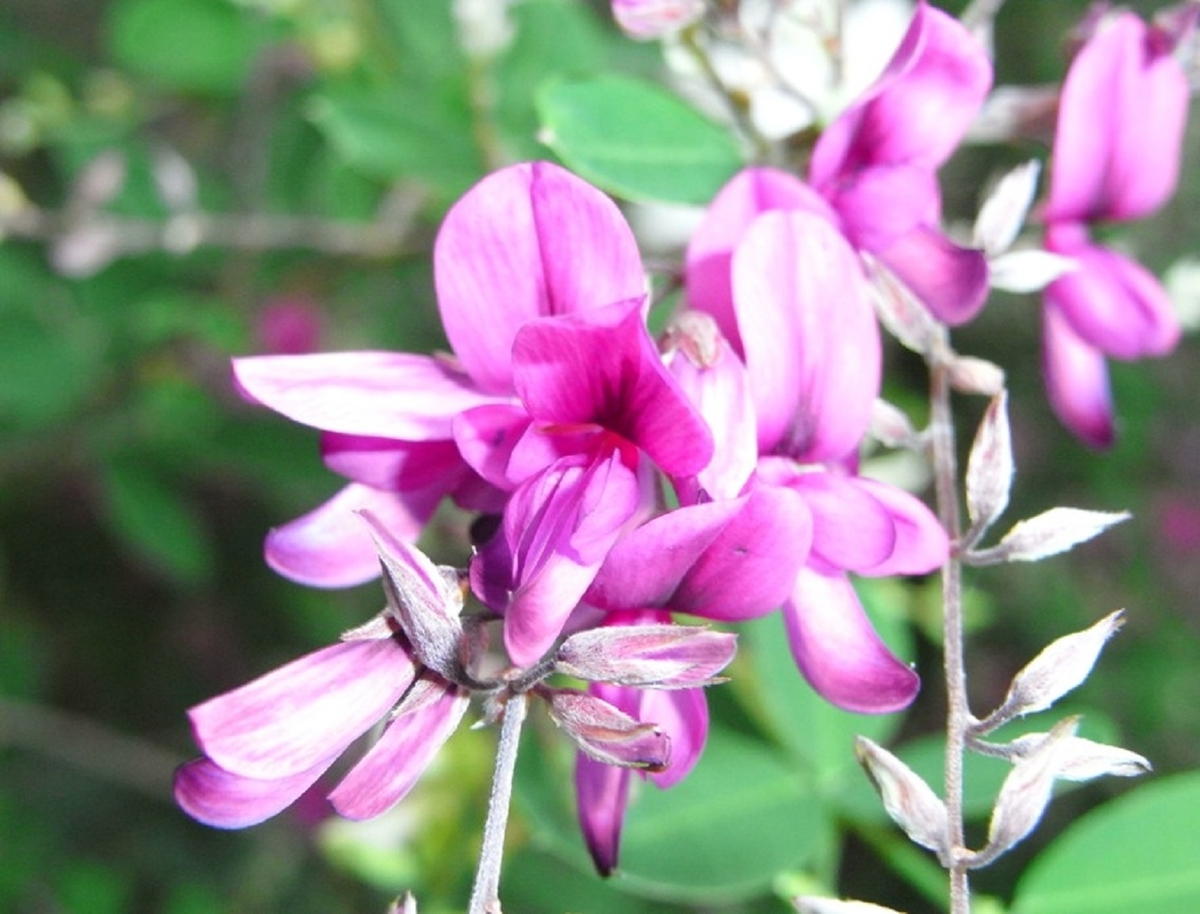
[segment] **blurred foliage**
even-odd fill
[[[318,797],[246,833],[221,833],[190,822],[170,802],[171,768],[192,753],[184,709],[330,640],[380,607],[375,585],[338,593],[311,591],[276,578],[261,562],[261,535],[333,494],[339,484],[319,461],[315,434],[241,402],[228,379],[230,355],[311,347],[428,350],[442,345],[429,267],[429,246],[444,208],[486,171],[520,158],[556,156],[619,195],[704,202],[743,155],[725,133],[661,87],[659,49],[619,37],[600,3],[524,0],[512,6],[508,41],[487,47],[438,0],[10,0],[0,12],[0,217],[33,200],[47,219],[0,242],[0,911],[21,912],[378,912],[405,887],[418,893],[423,914],[454,910],[468,892],[487,790],[491,733],[461,732],[402,807],[373,823],[332,823]],[[820,703],[796,675],[775,619],[749,625],[731,684],[711,692],[717,731],[694,777],[668,793],[641,785],[625,834],[623,874],[606,884],[591,875],[570,807],[569,758],[535,726],[523,747],[505,896],[512,911],[783,911],[788,891],[837,888],[918,912],[939,910],[940,874],[929,858],[895,841],[852,758],[852,734],[899,740],[901,756],[936,780],[941,705],[928,582],[887,583],[863,590],[890,642],[924,671],[928,688],[906,717],[856,718]],[[1036,301],[1003,296],[958,337],[962,350],[994,359],[1009,371],[1019,474],[1010,518],[1060,503],[1136,513],[1134,522],[1055,563],[973,574],[972,686],[977,709],[997,702],[1012,672],[1045,643],[1123,604],[1130,622],[1079,699],[1094,738],[1120,738],[1169,773],[1200,767],[1200,430],[1193,338],[1169,361],[1114,368],[1122,435],[1110,455],[1088,453],[1053,424],[1039,387]],[[1194,776],[1176,776],[1098,810],[1017,880],[1038,842],[978,883],[1023,914],[1110,909],[1063,905],[1067,874],[1087,880],[1100,857],[1130,883],[1191,847],[1199,802]],[[1063,36],[1084,4],[1010,0],[997,31],[1001,80],[1036,84],[1061,77]],[[1194,246],[1200,171],[1191,167],[1175,204],[1121,240],[1162,270]],[[948,174],[947,201],[969,214],[984,174],[1042,149],[969,150]],[[1060,799],[1039,842],[1123,785],[1101,784]],[[889,353],[893,401],[921,406],[922,370],[899,352]],[[1004,769],[983,761],[969,772],[969,810],[981,823]],[[447,512],[431,531],[431,551],[463,555],[463,519]],[[224,215],[246,231],[194,235],[196,213]],[[1137,894],[1112,896],[1113,910],[1147,906]],[[981,403],[963,403],[964,439]],[[1186,161],[1200,161],[1195,135]]]

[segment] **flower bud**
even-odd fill
[[[1041,164],[1036,160],[1031,160],[1007,172],[997,183],[981,206],[974,226],[973,241],[975,246],[982,249],[990,258],[1010,248],[1023,225],[1036,192]]]
[[[640,722],[598,697],[573,690],[556,690],[546,689],[539,692],[548,700],[550,717],[574,742],[585,755],[604,764],[655,771],[663,771],[670,764],[670,738],[654,724]]]
[[[1152,769],[1151,763],[1141,755],[1120,747],[1112,746],[1073,736],[1066,740],[1061,755],[1057,778],[1078,782],[1085,782],[1104,776],[1133,777],[1149,773]],[[1030,733],[1013,740],[1009,745],[1017,758],[1023,758],[1034,752],[1049,735],[1045,733]]]
[[[946,807],[942,801],[920,777],[895,756],[867,738],[860,736],[855,739],[855,755],[879,793],[887,813],[908,835],[916,844],[944,854],[948,827]]]
[[[688,688],[712,684],[716,675],[731,661],[736,651],[736,635],[703,628],[665,624],[609,626],[586,630],[571,636],[558,648],[555,671],[586,680],[634,687]]]
[[[971,521],[981,535],[1002,513],[1008,504],[1014,468],[1007,408],[1007,393],[1002,391],[992,399],[976,434],[969,457],[966,475],[966,493],[968,512]]]

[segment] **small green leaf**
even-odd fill
[[[1154,781],[1100,807],[1074,823],[1037,858],[1018,884],[1012,914],[1127,914],[1132,911],[1175,912],[1200,911],[1200,770]]]
[[[678,98],[651,83],[623,76],[608,75],[579,81],[566,81],[549,84],[539,95],[538,106],[545,141],[574,171],[605,189],[625,198],[706,204],[743,163],[737,144],[727,130],[705,118]]]

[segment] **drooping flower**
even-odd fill
[[[1090,227],[1096,223],[1129,221],[1151,214],[1169,198],[1177,184],[1189,93],[1186,75],[1172,52],[1179,39],[1193,28],[1198,10],[1191,6],[1190,15],[1173,29],[1148,25],[1131,12],[1118,12],[1096,18],[1093,32],[1074,58],[1063,85],[1051,162],[1049,195],[1044,210],[1046,250],[1075,259],[1076,269],[1048,286],[1045,293],[1043,369],[1051,404],[1061,421],[1086,443],[1099,448],[1111,444],[1115,433],[1105,357],[1129,360],[1170,353],[1181,333],[1167,294],[1152,275],[1132,259],[1092,241]]]

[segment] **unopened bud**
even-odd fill
[[[1134,777],[1149,773],[1153,767],[1145,757],[1124,748],[1099,743],[1080,737],[1073,736],[1066,740],[1061,753],[1057,778],[1078,782],[1086,782],[1103,776]],[[1049,735],[1045,733],[1031,733],[1013,740],[1009,745],[1016,758],[1023,758],[1032,753]]]
[[[906,414],[897,407],[881,399],[876,399],[873,405],[869,434],[887,447],[904,447],[913,446],[917,439],[917,434]]]
[[[705,312],[689,309],[681,312],[672,320],[667,330],[665,343],[668,348],[677,349],[698,368],[710,368],[716,365],[722,354],[722,335],[715,319]]]
[[[1007,405],[1007,394],[1002,391],[992,399],[976,434],[970,453],[966,474],[966,494],[969,518],[981,534],[1002,514],[1008,504],[1014,469]]]
[[[656,724],[640,722],[598,697],[573,690],[546,690],[541,693],[548,700],[550,716],[586,756],[604,764],[654,771],[663,771],[670,764],[670,739]]]
[[[1106,642],[1123,625],[1122,610],[1110,614],[1086,630],[1061,637],[1046,647],[1015,676],[1003,705],[1015,715],[1023,715],[1047,709],[1063,696],[1084,682],[1093,668]]]
[[[969,554],[968,558],[971,564],[984,565],[1016,561],[1035,561],[1067,551],[1079,544],[1088,541],[1114,525],[1130,518],[1128,512],[1101,512],[1073,508],[1057,507],[1015,524],[997,546]]]
[[[561,645],[556,656],[555,671],[584,680],[636,687],[687,688],[709,685],[717,681],[714,677],[732,660],[736,650],[736,635],[704,628],[666,624],[608,626],[586,630],[571,636]]]
[[[983,250],[989,258],[1009,249],[1023,225],[1036,192],[1041,164],[1036,160],[1031,160],[1007,172],[996,184],[980,208],[973,234],[974,246]]]
[[[921,778],[894,755],[867,738],[860,736],[855,739],[855,755],[879,793],[887,813],[908,835],[915,843],[942,854],[946,846],[947,828],[947,813],[944,803]]]
[[[954,389],[964,393],[995,396],[1003,392],[1005,385],[1005,375],[1003,369],[989,361],[974,357],[957,355],[949,360],[947,367],[950,382]]]

